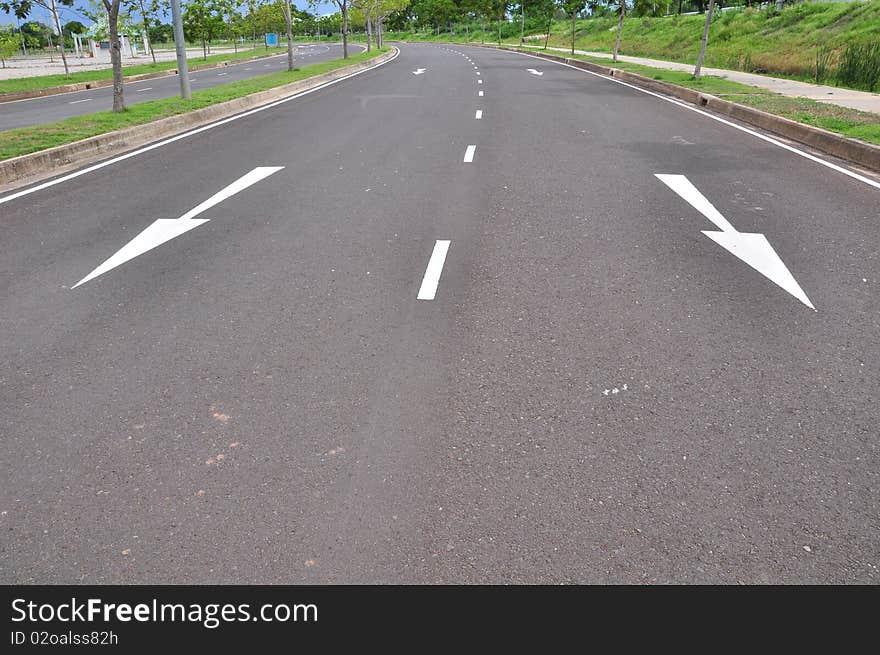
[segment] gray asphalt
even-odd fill
[[[112,107],[112,87],[103,87],[94,89],[11,102],[0,103],[0,131],[50,123],[73,117],[101,111],[109,111]],[[190,72],[193,92],[286,69],[287,65],[286,54],[227,66]],[[142,102],[175,96],[179,94],[179,78],[175,75],[143,80],[124,85],[125,102],[128,107]],[[295,61],[298,66],[334,59],[342,56],[342,46],[334,44],[299,44],[295,51]],[[190,61],[191,65],[199,64],[198,59]],[[353,47],[353,52],[360,52],[359,47]]]
[[[687,109],[583,72],[502,51],[404,44],[397,60],[346,81],[0,205],[0,434],[0,582],[6,583],[877,583],[880,560],[880,374],[880,190]],[[700,233],[713,225],[653,176],[683,173],[740,231],[764,233],[817,308],[814,312]],[[75,289],[69,288],[158,218],[176,218],[257,166],[286,167],[203,213],[208,222]],[[452,240],[434,301],[415,299],[437,239]],[[477,145],[473,163],[462,162],[467,145]]]

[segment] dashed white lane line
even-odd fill
[[[482,119],[483,110],[476,110],[475,117],[475,119],[479,120]]]
[[[87,102],[93,99],[91,98],[87,98],[85,99],[78,100],[74,101],[72,101],[68,104],[76,104],[84,102]]]
[[[447,240],[437,240],[427,266],[417,297],[418,300],[433,300],[435,297],[440,278],[451,241]]]
[[[476,75],[479,76],[481,75],[479,71],[478,72],[477,70]]]
[[[481,89],[478,93],[479,98],[484,96],[484,93]]]
[[[152,87],[147,87],[145,88],[144,88],[137,90],[138,93],[147,91],[152,90]]]
[[[480,79],[476,81],[479,83],[477,84],[481,84],[484,82],[482,81],[484,80]]]
[[[228,73],[223,72],[225,73],[218,73],[218,76],[224,76],[228,74]]]
[[[469,163],[473,162],[476,146],[474,145],[468,145],[464,156],[463,163]]]
[[[252,68],[251,67],[247,67],[243,70],[248,71],[252,70]]]

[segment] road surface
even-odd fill
[[[3,446],[0,456],[0,582],[13,583],[877,583],[880,560],[880,374],[880,187],[876,179],[648,93],[551,62],[471,46],[402,45],[400,57],[384,65],[282,104],[22,195],[0,195],[0,409]]]
[[[0,103],[0,131],[50,123],[73,117],[101,111],[109,111],[112,107],[112,86],[24,100]],[[287,65],[286,53],[277,56],[243,62],[238,64],[190,72],[193,92],[286,69]],[[125,85],[125,99],[127,107],[142,102],[176,96],[180,93],[179,81],[176,75],[132,82]],[[342,46],[334,44],[309,44],[297,46],[295,53],[296,65],[305,65],[342,57]],[[190,65],[198,65],[198,59],[190,60]]]

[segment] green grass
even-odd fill
[[[751,106],[767,112],[821,128],[870,143],[880,145],[880,115],[818,102],[810,99],[787,97],[768,90],[710,76],[703,76],[698,81],[688,72],[672,71],[622,62],[614,64],[609,59],[577,55],[573,59],[588,61],[604,66],[633,72],[654,79],[697,90],[735,102]],[[522,50],[534,54],[533,50]]]
[[[9,93],[48,88],[73,83],[112,79],[112,68],[73,72],[68,80],[63,74],[20,78],[0,81],[0,93]],[[205,59],[201,57],[188,58],[188,62],[190,66],[218,63],[224,61],[245,59],[257,56],[276,54],[286,51],[286,48],[270,48],[267,52],[263,47],[256,50],[241,50],[237,53],[229,53],[210,55]],[[176,69],[176,61],[153,63],[123,67],[123,76],[143,74]]]
[[[55,123],[0,132],[0,160],[6,159],[69,143],[93,136],[195,110],[236,98],[287,84],[356,63],[366,61],[388,51],[387,47],[379,51],[350,55],[348,59],[336,59],[304,66],[291,72],[286,71],[270,74],[194,92],[191,101],[176,97],[135,104],[121,113],[103,112],[67,119]]]
[[[833,3],[812,2],[796,4],[778,12],[774,9],[760,11],[748,9],[718,13],[713,20],[705,62],[705,66],[746,71],[814,82],[817,50],[830,50],[831,62],[835,66],[849,44],[875,44],[880,37],[880,0],[865,2]],[[625,21],[621,44],[621,54],[695,64],[698,53],[705,15],[652,17],[629,17]],[[582,50],[612,52],[615,37],[617,17],[576,20],[575,47]],[[465,29],[462,25],[439,35],[419,33],[399,33],[393,37],[411,40],[465,41]],[[571,41],[571,23],[565,20],[553,22],[549,45],[569,48]],[[503,42],[519,43],[519,24],[503,26]],[[487,24],[485,39],[487,43],[495,43],[497,38],[496,25]],[[478,24],[470,29],[470,40],[479,42],[482,37]],[[531,33],[542,33],[547,30],[543,27]]]

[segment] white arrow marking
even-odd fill
[[[531,69],[527,69],[527,71],[534,75],[541,76],[543,75],[543,72],[538,71],[530,68]]]
[[[224,200],[265,178],[283,169],[285,167],[257,167],[177,219],[157,219],[112,256],[72,287],[73,289],[174,238],[209,221],[211,219],[196,219],[195,216],[218,204]]]
[[[427,69],[421,68],[420,68],[413,72],[414,75],[419,75],[423,74],[426,70]]]
[[[684,175],[655,174],[659,179],[712,222],[720,231],[701,231],[709,238],[798,299],[810,308],[815,310],[814,306],[763,234],[738,232]]]

